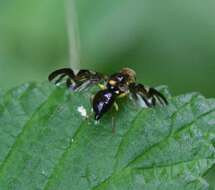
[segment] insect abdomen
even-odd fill
[[[97,93],[94,98],[93,103],[93,109],[95,113],[95,119],[98,120],[99,120],[104,113],[106,113],[113,104],[115,100],[115,96],[114,92],[111,91],[107,89],[103,90],[102,90]]]

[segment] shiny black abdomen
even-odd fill
[[[95,113],[95,119],[98,120],[102,117],[102,115],[108,111],[113,104],[115,100],[116,95],[115,94],[114,92],[109,90],[110,89],[104,89],[106,90],[102,90],[97,93],[94,98],[93,103],[93,109]]]

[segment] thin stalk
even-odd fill
[[[68,32],[69,46],[69,63],[72,69],[76,70],[80,69],[80,40],[78,28],[78,20],[77,16],[75,0],[65,0],[66,17],[67,23]]]

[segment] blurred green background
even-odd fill
[[[61,67],[86,68],[102,72],[109,73],[116,71],[122,67],[131,67],[136,70],[140,81],[146,84],[154,86],[162,84],[168,85],[174,95],[194,91],[198,91],[208,97],[215,97],[215,91],[214,87],[215,79],[215,1],[211,0],[165,0],[161,1],[143,0],[78,0],[74,1],[70,0],[66,1],[52,0],[0,0],[0,87],[6,89],[28,81],[42,81],[47,80],[47,75],[53,70]],[[214,167],[207,177],[214,184],[215,169]]]
[[[215,1],[209,0],[182,0],[178,1],[174,0],[155,1],[147,0],[78,0],[74,2],[70,1],[48,0],[16,0],[12,1],[0,0],[0,87],[7,89],[21,83],[28,81],[41,81],[46,80],[48,74],[56,68],[68,66],[92,69],[107,73],[111,73],[125,66],[129,66],[136,69],[140,81],[146,84],[154,86],[162,84],[168,85],[174,94],[179,94],[194,91],[198,91],[208,97],[215,97],[215,91],[214,87],[215,77]]]

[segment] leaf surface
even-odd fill
[[[172,98],[166,88],[159,88],[167,96],[170,103],[168,107],[157,107],[153,109],[143,109],[135,107],[132,102],[125,98],[118,100],[121,109],[117,112],[113,110],[106,114],[99,123],[95,123],[91,110],[90,97],[99,89],[93,89],[85,92],[73,93],[66,89],[52,86],[46,83],[39,84],[29,83],[6,92],[0,92],[0,189],[7,190],[72,190],[137,190],[141,189],[152,190],[156,189],[161,190],[175,189],[184,190],[205,190],[210,188],[204,177],[205,173],[215,164],[215,99],[207,99],[197,93],[187,94]],[[89,118],[84,118],[78,110],[81,106],[88,111]]]

